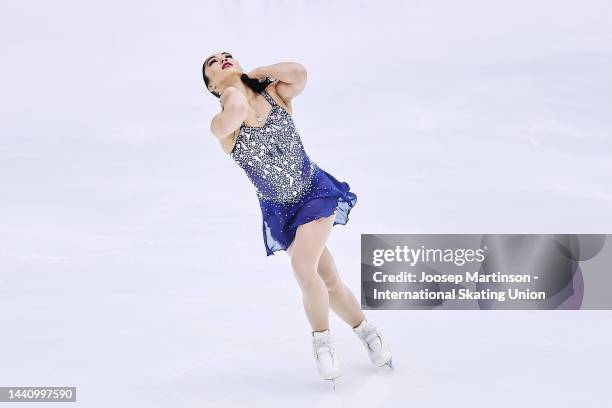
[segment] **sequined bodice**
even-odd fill
[[[291,115],[272,98],[267,91],[263,89],[262,94],[271,105],[272,109],[263,127],[241,126],[235,145],[231,153],[232,157],[246,173],[256,189],[258,198],[262,200],[283,203],[291,203],[299,201],[304,195],[311,183],[316,166],[309,158],[305,151]]]

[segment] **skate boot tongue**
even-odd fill
[[[329,330],[318,332],[313,332],[313,344],[315,348],[315,352],[317,355],[326,354],[324,353],[330,354],[331,352],[330,337]]]
[[[312,332],[313,336],[315,339],[324,338],[328,337],[329,333],[329,329],[322,331],[316,331]]]
[[[359,325],[353,328],[353,331],[357,333],[358,333],[362,332],[368,323],[367,320],[363,320]]]
[[[380,352],[382,344],[381,339],[379,338],[376,326],[366,320],[364,320],[357,326],[353,330],[365,343],[371,351],[376,352],[374,353]]]

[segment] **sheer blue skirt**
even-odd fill
[[[306,194],[299,202],[291,204],[278,204],[260,200],[263,220],[262,231],[267,256],[273,255],[277,251],[287,249],[294,240],[298,226],[320,218],[329,216],[336,212],[334,224],[346,225],[348,221],[350,212],[357,202],[357,195],[351,191],[348,183],[339,181],[330,174],[316,166],[311,185]]]

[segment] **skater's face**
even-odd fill
[[[208,91],[219,93],[220,86],[229,76],[242,74],[242,68],[237,60],[235,60],[231,54],[227,52],[221,52],[210,56],[205,60],[203,68],[205,74],[209,81],[208,86]]]

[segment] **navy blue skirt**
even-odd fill
[[[326,217],[336,213],[334,224],[346,225],[348,221],[350,212],[357,202],[357,195],[351,191],[348,183],[339,181],[330,174],[315,165],[315,171],[312,182],[305,195],[299,202],[292,204],[278,204],[260,200],[263,220],[262,232],[267,256],[273,255],[276,251],[285,250],[290,246],[295,237],[297,228],[301,225],[317,219]]]

